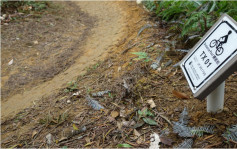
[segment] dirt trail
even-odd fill
[[[110,49],[126,34],[125,27],[128,21],[125,19],[126,13],[124,7],[128,7],[120,2],[75,2],[75,6],[80,7],[84,11],[90,15],[88,16],[96,17],[98,21],[96,22],[95,26],[91,31],[91,33],[87,40],[83,49],[83,54],[75,62],[70,68],[56,76],[51,80],[34,87],[29,90],[25,91],[21,94],[17,94],[8,98],[8,99],[2,102],[1,109],[2,119],[8,118],[12,116],[21,110],[30,106],[35,103],[33,101],[39,100],[43,97],[46,97],[53,94],[63,87],[65,87],[65,84],[84,72],[86,67],[92,64],[97,60],[101,59],[105,56],[108,51],[105,50]]]

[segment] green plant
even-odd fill
[[[67,88],[63,91],[68,92],[72,92],[77,90],[78,89],[78,85],[76,81],[72,81],[68,83],[67,86]]]
[[[134,58],[133,60],[144,60],[144,62],[148,62],[152,59],[149,58],[147,53],[145,52],[130,52],[133,54],[138,56],[138,58]]]
[[[0,2],[1,8],[1,12],[4,13],[8,12],[10,13],[14,13],[15,11],[22,12],[39,11],[40,11],[47,8],[49,4],[49,2],[41,1],[15,1],[3,0]]]
[[[144,109],[142,110],[138,110],[138,117],[139,115],[138,120],[142,118],[142,120],[146,123],[150,125],[158,125],[157,122],[150,118],[150,117],[154,117],[154,114],[150,111],[148,109]]]
[[[217,20],[223,13],[226,13],[232,17],[237,21],[237,1],[217,1],[213,0],[209,1],[180,1],[176,0],[166,1],[168,0],[160,1],[155,1],[149,0],[151,1],[144,1],[144,5],[147,9],[152,11],[156,13],[157,17],[164,21],[166,21],[169,25],[170,31],[180,35],[175,38],[183,40],[192,39],[198,39],[205,34],[205,33]]]

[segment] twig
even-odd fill
[[[113,130],[117,127],[113,127],[115,128],[111,128],[105,135],[104,137],[103,135],[103,145],[104,143],[105,137]]]
[[[168,118],[162,115],[158,115],[167,121],[172,127],[173,125]]]
[[[138,44],[136,43],[130,46],[122,52],[121,53],[122,55],[126,53],[132,48],[136,45]]]
[[[218,143],[206,146],[205,148],[211,148],[218,145],[222,144],[222,142],[220,142]]]

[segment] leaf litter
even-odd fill
[[[232,77],[226,82],[233,86],[227,89],[228,100],[226,103],[230,112],[224,112],[222,114],[214,116],[206,113],[205,108],[205,103],[192,98],[187,90],[188,86],[182,75],[180,69],[170,66],[162,67],[159,72],[150,68],[152,62],[136,61],[131,60],[135,56],[130,53],[124,53],[124,57],[120,57],[121,51],[127,47],[123,47],[120,51],[116,51],[109,57],[96,69],[88,71],[84,76],[79,76],[77,84],[84,84],[80,88],[80,93],[75,92],[75,94],[62,92],[49,99],[45,98],[37,106],[27,109],[32,112],[19,120],[19,125],[23,125],[31,120],[34,115],[40,115],[44,111],[49,111],[53,112],[51,120],[48,116],[49,125],[43,125],[39,123],[34,123],[34,129],[38,132],[35,136],[33,141],[31,138],[35,132],[30,132],[31,136],[24,134],[20,138],[9,143],[7,141],[3,142],[3,147],[10,147],[25,141],[28,143],[22,144],[23,147],[46,147],[42,140],[49,133],[53,135],[55,139],[50,147],[58,148],[65,147],[102,147],[106,148],[123,147],[132,147],[147,148],[151,146],[152,141],[156,142],[156,147],[175,147],[179,148],[204,147],[197,144],[203,141],[207,145],[214,145],[225,139],[235,141],[233,136],[218,136],[226,131],[226,135],[230,134],[236,128],[230,125],[237,120],[236,117],[231,117],[229,113],[236,109],[237,105],[234,99],[236,93],[232,81],[236,81],[236,78]],[[155,51],[164,52],[166,45],[157,46],[157,43],[162,43],[162,32],[166,31],[161,29],[158,32],[154,27],[144,31],[138,38],[136,33],[130,40],[136,39],[132,45],[136,43],[130,50],[134,52],[143,50],[148,54],[150,59],[156,60],[158,55]],[[173,56],[170,56],[165,52],[159,66],[162,66],[171,59],[174,63],[178,63],[184,55],[179,52]],[[66,119],[57,124],[51,121],[57,120],[55,115],[64,109],[71,108]],[[5,133],[10,129],[8,123],[13,123],[13,119],[3,123],[2,132]],[[71,104],[65,104],[65,100],[57,100],[65,96],[70,98]],[[230,142],[230,144],[223,143],[216,147],[226,147],[229,145],[233,148],[235,144]],[[214,136],[205,140],[203,139],[206,134],[212,134]],[[88,90],[96,95],[88,94]],[[121,67],[119,74],[116,70]],[[150,43],[155,43],[151,48]],[[156,134],[154,140],[152,135]],[[230,95],[230,91],[235,95]],[[222,120],[225,116],[226,121]],[[108,95],[111,92],[113,96]],[[190,99],[188,100],[179,100],[181,99]],[[38,130],[43,127],[42,131]],[[103,92],[95,92],[99,90]],[[229,126],[230,129],[225,129]]]

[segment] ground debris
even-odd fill
[[[88,95],[86,98],[88,102],[88,105],[92,107],[94,110],[100,110],[105,108],[103,106],[99,104],[99,102],[92,98]]]
[[[160,147],[159,143],[161,142],[160,137],[157,133],[153,133],[152,135],[151,133],[150,139],[151,137],[150,141],[150,145],[149,149],[159,149]]]
[[[230,140],[236,143],[237,143],[237,124],[235,125],[231,126],[233,127],[227,128],[227,129],[225,133],[221,135],[228,140]]]
[[[46,135],[45,139],[46,137],[46,142],[49,146],[50,145],[53,143],[53,136],[50,132],[48,135]]]
[[[193,139],[185,139],[183,142],[176,147],[173,148],[192,148],[193,143]]]
[[[92,93],[92,96],[95,97],[102,97],[103,95],[111,92],[110,90],[105,90],[107,91],[101,91],[96,93]]]
[[[157,57],[155,62],[152,63],[150,67],[155,70],[158,69],[159,65],[160,66],[161,59],[162,60],[165,53],[164,52],[159,56]]]
[[[187,126],[189,117],[188,116],[188,112],[186,108],[185,107],[183,111],[180,115],[179,120],[178,122],[173,122],[174,126],[173,124],[173,132],[178,134],[179,136],[184,137],[194,137],[195,135],[199,137],[203,136],[203,133],[208,133],[212,134],[214,133],[213,128],[214,130],[214,126],[210,125],[206,125],[201,127],[191,127]]]

